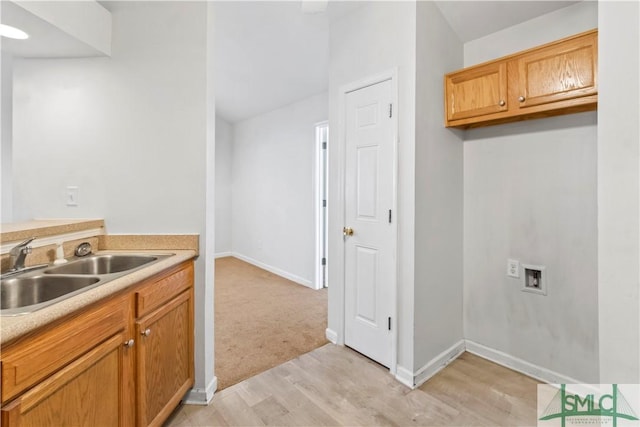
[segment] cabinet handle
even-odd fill
[[[134,343],[134,340],[132,339],[130,339],[124,343],[124,347],[126,348],[130,348],[133,347]]]
[[[151,333],[151,329],[148,328],[146,329],[140,333],[142,334],[140,335],[146,336],[148,337]]]
[[[525,101],[525,97],[523,96],[521,96],[518,98],[519,102],[523,102]]]
[[[503,100],[500,100],[499,102],[499,106],[505,106],[506,104],[507,103]]]

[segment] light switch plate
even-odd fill
[[[518,260],[508,259],[507,266],[507,276],[515,278],[519,278],[520,276],[520,264]]]
[[[78,206],[78,198],[79,188],[76,186],[67,186],[65,196],[66,206]]]

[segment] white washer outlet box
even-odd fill
[[[522,264],[523,272],[522,291],[536,293],[542,295],[547,295],[547,289],[548,283],[546,271],[546,266]]]

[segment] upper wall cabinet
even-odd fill
[[[466,128],[484,126],[529,119],[593,110],[597,108],[597,29],[565,39],[482,64],[450,73],[445,76],[445,126]]]

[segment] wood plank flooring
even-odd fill
[[[418,389],[411,390],[395,380],[386,369],[348,348],[328,344],[313,351],[246,380],[217,393],[208,407],[185,405],[176,411],[166,425],[172,427],[203,426],[422,426],[536,426],[536,380],[466,352]]]

